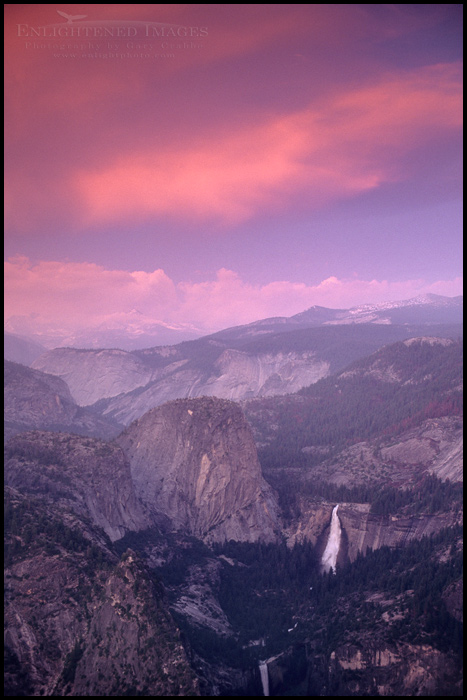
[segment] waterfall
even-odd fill
[[[264,696],[269,696],[269,683],[268,666],[267,661],[259,661],[259,667],[262,685],[263,691]]]
[[[321,563],[325,571],[329,571],[331,568],[335,574],[337,557],[340,545],[341,535],[341,526],[337,511],[339,506],[337,504],[333,509],[332,514],[330,531],[325,550],[322,557]]]

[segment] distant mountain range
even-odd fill
[[[106,348],[117,348],[129,351],[144,349],[153,346],[176,344],[202,337],[202,331],[188,324],[166,324],[147,317],[134,309],[122,319],[114,319],[97,327],[81,328],[74,332],[56,327],[45,331],[37,326],[33,319],[18,316],[9,318],[4,326],[8,337],[8,352],[7,359],[28,364],[20,353],[18,336],[23,343],[27,341],[49,348],[68,347],[101,349]],[[317,305],[290,317],[272,317],[221,331],[212,335],[224,339],[233,335],[237,338],[296,329],[332,325],[367,324],[399,325],[416,324],[462,323],[463,296],[450,297],[428,294],[407,300],[357,306],[350,309],[331,309]]]
[[[306,328],[333,325],[368,324],[398,325],[417,324],[441,324],[462,323],[463,309],[463,296],[448,297],[432,294],[426,294],[406,300],[363,305],[345,309],[334,309],[318,306],[311,307],[305,311],[289,317],[272,317],[216,333],[214,337],[222,337],[234,335],[238,337],[239,333],[246,335],[255,335],[266,332],[275,332],[288,331],[294,328]]]
[[[308,386],[388,344],[414,337],[431,336],[456,338],[461,335],[461,300],[442,297],[423,298],[370,307],[360,307],[346,311],[314,307],[296,316],[265,319],[247,325],[230,328],[205,337],[171,346],[160,346],[131,352],[114,349],[57,348],[40,356],[32,363],[35,369],[58,376],[67,382],[74,400],[81,406],[95,405],[95,411],[126,425],[150,409],[172,399],[211,396],[234,400],[287,394]],[[400,323],[392,323],[396,317]]]

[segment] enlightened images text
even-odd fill
[[[50,25],[34,27],[27,24],[17,24],[17,37],[26,38],[134,38],[140,35],[152,38],[197,38],[208,36],[208,27],[161,26],[148,23],[139,23],[144,26],[102,26],[96,25],[92,26],[81,24]]]

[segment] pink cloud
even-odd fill
[[[430,143],[456,124],[459,114],[460,81],[453,66],[439,66],[396,75],[381,75],[378,65],[354,79],[354,88],[323,95],[329,88],[324,79],[319,90],[313,85],[314,100],[306,108],[287,113],[279,97],[274,107],[259,107],[253,99],[239,113],[220,103],[211,86],[216,84],[223,69],[234,94],[244,89],[253,94],[254,88],[244,71],[250,56],[274,67],[277,48],[294,47],[305,38],[333,61],[346,61],[341,47],[369,38],[374,41],[428,25],[444,10],[428,8],[422,17],[401,6],[385,6],[381,14],[356,5],[128,5],[80,5],[78,9],[92,20],[147,20],[195,25],[209,24],[209,36],[202,51],[182,51],[165,64],[124,61],[119,63],[53,58],[53,51],[27,49],[17,35],[17,22],[37,26],[63,21],[56,12],[60,5],[6,5],[6,126],[7,223],[18,231],[32,231],[46,224],[65,223],[69,231],[85,224],[121,219],[145,219],[163,214],[225,224],[248,219],[266,210],[295,206],[299,199],[312,209],[334,200],[352,196],[407,175],[407,157],[415,145]],[[184,86],[200,66],[206,71],[199,100],[210,105],[219,123],[211,123],[206,115],[194,119],[184,103]],[[154,101],[155,84],[162,95],[161,103]],[[171,124],[169,113],[176,115],[176,125]],[[239,61],[234,75],[232,58]]]
[[[13,258],[5,263],[5,317],[7,322],[16,316],[27,319],[33,332],[43,332],[58,328],[71,331],[103,325],[109,326],[139,323],[142,328],[157,321],[172,327],[195,327],[202,334],[272,316],[295,314],[313,305],[320,305],[335,308],[346,308],[359,304],[404,299],[429,292],[451,296],[462,293],[462,279],[428,282],[421,279],[392,282],[381,280],[339,279],[332,276],[315,285],[285,281],[275,281],[265,285],[253,284],[241,279],[233,270],[219,269],[215,279],[199,283],[185,282],[176,285],[161,269],[150,273],[141,271],[107,270],[100,266],[88,263],[40,262],[34,265],[26,258]]]
[[[403,74],[387,76],[376,84],[337,94],[294,114],[270,119],[260,124],[226,135],[224,131],[207,140],[198,140],[178,150],[172,146],[152,148],[149,142],[145,150],[124,154],[103,166],[82,169],[75,174],[75,190],[82,202],[86,223],[167,214],[183,218],[212,219],[225,223],[245,220],[266,209],[286,206],[300,197],[312,210],[330,201],[347,197],[375,188],[384,183],[408,178],[406,158],[415,147],[429,143],[433,136],[460,128],[461,122],[461,85],[458,66],[438,65]]]
[[[157,318],[171,313],[176,306],[176,286],[161,269],[150,273],[140,271],[130,272],[119,270],[107,270],[93,263],[83,263],[43,261],[33,265],[27,258],[19,257],[5,261],[5,316],[37,314],[45,323],[61,323],[72,326],[96,325],[115,313],[129,313],[138,306],[143,312],[147,310]]]

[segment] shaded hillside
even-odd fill
[[[231,542],[217,545],[209,549],[192,540],[162,542],[151,532],[129,535],[120,543],[120,547],[134,546],[152,562],[154,576],[164,581],[173,613],[192,647],[205,695],[263,695],[258,669],[259,660],[267,660],[271,695],[403,695],[462,695],[462,535],[461,528],[455,526],[396,548],[385,546],[338,567],[337,574],[322,575],[320,565],[320,547],[307,542],[288,546]]]
[[[33,429],[37,429],[75,432],[79,434],[107,438],[115,436],[121,428],[116,422],[101,417],[77,405],[71,396],[68,386],[61,378],[5,360],[4,365],[4,414],[5,440],[15,434]]]
[[[4,358],[7,360],[29,366],[42,354],[46,352],[46,348],[42,345],[29,339],[5,332],[4,335]]]

